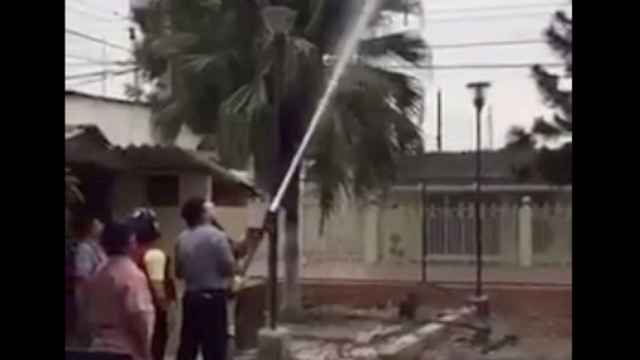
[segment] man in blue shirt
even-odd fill
[[[211,225],[213,215],[207,209],[207,202],[202,198],[191,198],[182,207],[182,216],[188,227],[180,234],[176,247],[176,276],[185,281],[186,289],[183,299],[183,311],[178,360],[195,360],[198,350],[202,350],[204,360],[220,360],[226,358],[228,333],[227,304],[228,278],[233,276],[235,263],[228,237],[222,230]]]

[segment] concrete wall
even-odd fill
[[[374,262],[420,262],[422,254],[422,201],[420,191],[391,191],[381,204],[357,205],[343,196],[338,203],[337,208],[327,221],[322,236],[318,232],[320,209],[311,184],[301,200],[303,208],[302,248],[305,257],[310,260],[349,260]],[[483,241],[485,245],[485,260],[493,262],[525,266],[536,265],[562,265],[571,263],[571,203],[565,193],[558,193],[558,200],[546,206],[530,205],[525,210],[523,204],[518,202],[503,202],[482,205]],[[427,198],[427,222],[428,260],[433,261],[473,261],[475,250],[474,214],[472,203],[459,204],[455,206],[430,203]]]
[[[421,231],[422,221],[422,204],[420,194],[415,194],[403,192],[391,192],[385,200],[381,209],[379,241],[379,259],[383,261],[420,261],[422,252],[422,235]],[[395,245],[401,253],[396,253],[392,249]]]
[[[65,95],[65,125],[75,125],[92,124],[97,125],[107,138],[113,144],[125,146],[129,144],[140,145],[144,143],[150,143],[151,136],[150,117],[151,114],[148,106],[130,103],[117,102],[91,98],[75,95]]]
[[[323,232],[320,232],[320,222],[321,214],[317,199],[311,190],[301,200],[303,204],[304,227],[302,231],[303,237],[303,247],[304,256],[311,259],[330,259],[353,260],[362,260],[364,255],[363,232],[364,213],[362,208],[355,204],[346,200],[346,196],[342,195],[338,207],[325,222]]]
[[[151,110],[147,105],[117,100],[71,94],[66,94],[65,99],[65,125],[83,125],[92,124],[98,126],[103,133],[112,144],[120,146],[149,144],[153,144],[151,122]],[[189,149],[195,149],[202,137],[190,131],[187,127],[183,127],[176,141],[176,145]]]

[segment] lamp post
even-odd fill
[[[476,253],[476,273],[475,294],[471,299],[471,303],[476,306],[478,315],[482,317],[487,317],[489,313],[489,300],[487,295],[483,294],[482,283],[483,259],[482,223],[480,207],[481,199],[481,173],[482,169],[481,148],[481,113],[486,101],[486,90],[490,87],[490,83],[486,82],[473,82],[466,85],[472,91],[473,99],[473,103],[476,113],[476,141],[475,172],[475,199],[474,203],[475,217]]]
[[[278,190],[278,181],[281,175],[280,162],[281,133],[280,118],[280,109],[283,86],[286,37],[293,27],[297,13],[286,6],[266,6],[262,11],[262,16],[265,26],[274,38],[274,44],[276,52],[276,58],[274,62],[273,116],[272,120],[274,125],[275,139],[274,155],[276,170],[273,177],[272,194]],[[275,330],[277,326],[278,306],[277,287],[278,241],[279,230],[278,211],[281,204],[272,204],[271,208],[265,219],[270,238],[269,250],[269,327]]]

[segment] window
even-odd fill
[[[173,207],[179,205],[179,180],[178,176],[166,175],[156,175],[152,176],[148,176],[146,183],[148,205],[162,207]]]

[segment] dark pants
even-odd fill
[[[200,292],[187,292],[183,299],[183,313],[180,344],[179,346],[177,360],[195,360],[198,350],[202,349],[203,357],[204,360],[222,360],[226,359],[228,335],[227,330],[227,317],[226,296],[224,291],[204,291]]]
[[[165,353],[168,337],[167,311],[161,310],[156,308],[155,317],[155,323],[154,327],[152,340],[151,349],[153,360],[164,360]]]

